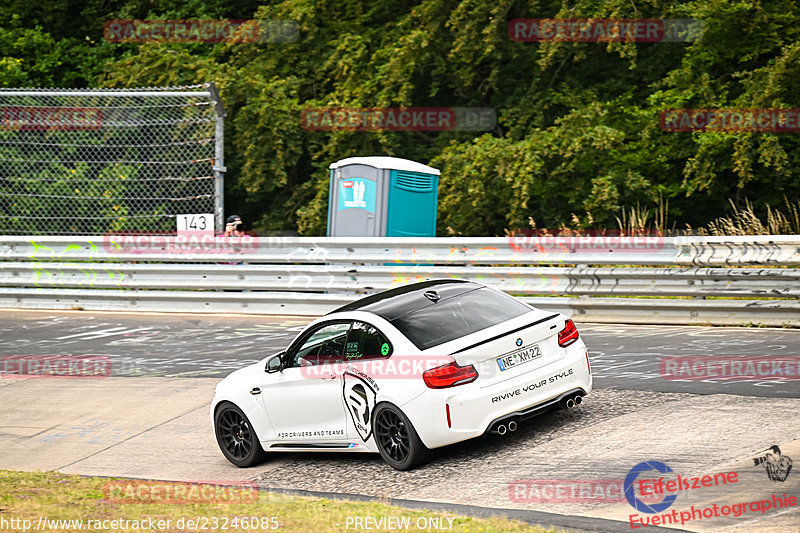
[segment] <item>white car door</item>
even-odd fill
[[[347,439],[345,412],[341,381],[342,361],[347,335],[350,325],[350,321],[337,321],[319,326],[302,337],[288,349],[283,359],[286,367],[281,371],[265,375],[264,383],[261,387],[261,398],[267,414],[275,429],[277,439],[284,442],[305,443],[333,442]]]

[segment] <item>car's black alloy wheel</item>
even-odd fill
[[[254,465],[263,459],[264,452],[249,421],[243,412],[234,404],[226,402],[219,407],[215,416],[215,431],[218,444],[222,452],[230,462],[240,467],[246,467]]]
[[[422,463],[427,459],[429,451],[422,442],[413,426],[403,412],[391,404],[384,404],[378,406],[375,412],[373,425],[376,442],[380,453],[385,462],[397,470],[409,470]]]

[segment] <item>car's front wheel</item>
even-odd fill
[[[215,417],[215,432],[218,445],[225,456],[230,462],[239,467],[247,467],[252,466],[263,460],[265,453],[262,448],[248,418],[237,406],[226,401],[217,409]]]
[[[397,470],[409,470],[423,463],[428,459],[430,451],[422,442],[410,421],[404,413],[396,407],[388,403],[378,405],[375,411],[373,425],[377,447],[384,461]]]

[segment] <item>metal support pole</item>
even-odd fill
[[[214,175],[214,194],[215,206],[214,210],[215,226],[215,230],[217,234],[223,232],[225,227],[224,222],[224,174],[226,170],[224,163],[224,120],[226,113],[220,96],[214,82],[209,82],[208,85],[211,97],[215,102],[215,109],[216,113],[215,122],[215,140]]]

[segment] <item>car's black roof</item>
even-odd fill
[[[469,281],[457,279],[442,279],[425,281],[402,286],[371,295],[341,307],[328,314],[350,311],[363,311],[375,314],[389,321],[413,311],[435,304],[434,301],[425,296],[425,292],[434,291],[441,301],[482,287],[481,285]]]

